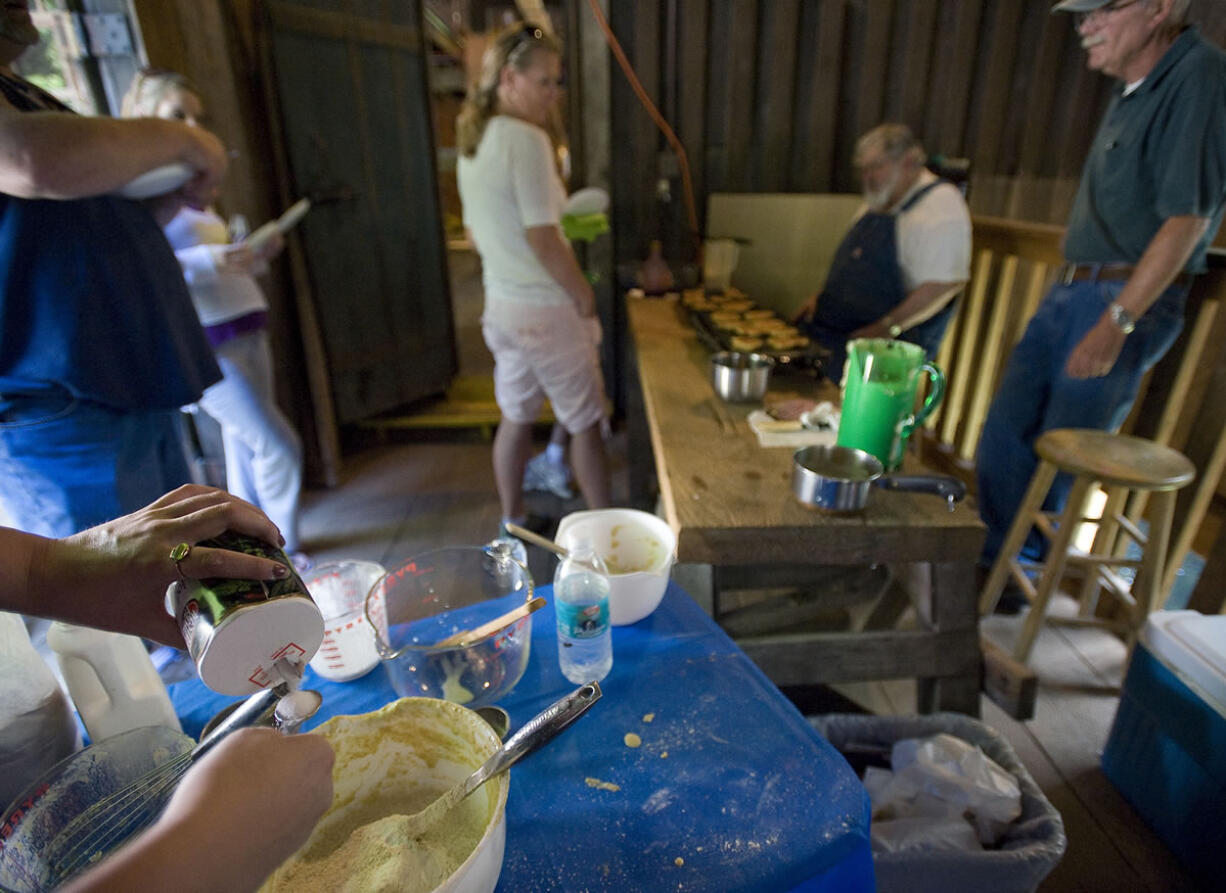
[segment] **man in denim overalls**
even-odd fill
[[[855,164],[863,185],[865,204],[838,248],[821,294],[810,299],[797,317],[808,334],[832,352],[826,368],[831,379],[841,378],[847,341],[858,338],[899,338],[922,346],[931,360],[938,350],[953,309],[953,300],[969,278],[971,227],[968,209],[959,189],[924,169],[925,151],[907,126],[888,122],[864,134],[856,145]]]

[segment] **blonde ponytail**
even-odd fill
[[[535,52],[544,51],[561,55],[560,46],[553,37],[537,27],[522,24],[512,26],[498,34],[483,55],[480,77],[470,89],[457,117],[456,126],[457,147],[461,155],[471,157],[475,154],[489,121],[498,111],[498,90],[503,69],[509,64],[522,72],[531,66]]]

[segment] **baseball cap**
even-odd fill
[[[1109,4],[1113,0],[1064,0],[1058,3],[1052,8],[1051,12],[1089,12],[1100,8]]]

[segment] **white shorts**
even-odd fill
[[[600,340],[599,320],[581,318],[572,304],[556,305],[531,305],[494,302],[487,305],[482,320],[483,337],[495,360],[494,379],[495,397],[502,415],[512,423],[529,424],[537,421],[545,397],[550,400],[555,417],[571,434],[577,434],[603,421],[605,416],[605,397],[597,347]]]

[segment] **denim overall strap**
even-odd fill
[[[915,326],[902,332],[898,339],[916,344],[924,349],[928,360],[934,360],[957,302],[956,299],[948,301],[944,307],[931,317]],[[909,199],[899,212],[900,214],[909,210],[934,188],[949,181],[937,180],[919,191]]]
[[[833,352],[830,362],[830,370],[842,369],[846,341],[849,333],[880,319],[900,304],[907,294],[897,253],[897,215],[869,211],[858,220],[839,245],[818,303],[814,318],[808,329],[811,336]],[[935,181],[912,195],[897,213],[903,213],[909,210],[942,181]]]

